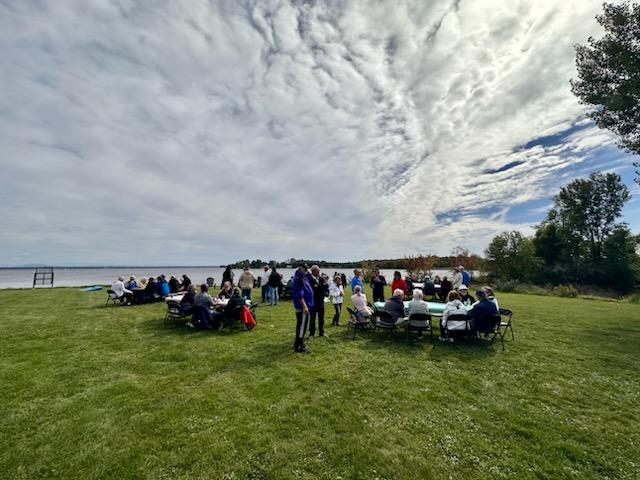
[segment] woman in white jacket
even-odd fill
[[[334,307],[335,313],[332,320],[332,325],[338,326],[344,298],[344,290],[342,284],[342,280],[340,275],[335,275],[333,282],[329,286],[329,293],[332,303]]]
[[[460,294],[456,291],[452,291],[447,295],[447,300],[440,323],[440,329],[441,333],[440,340],[444,341],[446,339],[443,334],[446,330],[450,331],[461,330],[466,330],[466,322],[462,321],[448,321],[449,317],[453,315],[467,315],[467,310],[461,300]],[[448,341],[454,341],[451,337]]]

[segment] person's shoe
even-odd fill
[[[319,337],[324,337],[324,332],[320,332],[322,333],[319,333]]]
[[[311,351],[305,346],[302,347],[302,348],[298,350],[298,353],[311,353]]]
[[[438,340],[443,342],[449,340],[444,337],[440,336],[439,338],[438,336]]]
[[[191,322],[187,322],[186,325],[189,328],[195,328],[195,327]]]

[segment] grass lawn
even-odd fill
[[[163,327],[164,304],[129,307],[104,307],[105,292],[82,293],[75,289],[56,289],[0,291],[0,478],[128,479],[133,478],[289,479],[568,478],[585,479],[640,478],[640,306],[631,304],[510,294],[499,295],[500,304],[514,311],[515,341],[508,340],[505,353],[496,345],[417,343],[360,335],[353,342],[342,327],[327,327],[328,337],[309,342],[311,355],[292,353],[294,322],[291,303],[258,308],[258,327],[250,332],[211,333]]]

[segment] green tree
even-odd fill
[[[634,236],[626,226],[622,225],[615,228],[609,237],[605,240],[603,250],[605,261],[603,264],[603,272],[609,284],[622,293],[628,293],[634,288],[638,281],[640,276],[640,257],[637,252],[638,247],[640,244],[640,236]]]
[[[496,278],[522,281],[535,282],[539,280],[540,273],[542,269],[543,262],[536,254],[536,248],[532,240],[523,236],[520,232],[516,231],[504,232],[494,238],[490,243],[485,252],[487,262],[487,266],[491,274]]]
[[[593,173],[586,179],[577,179],[562,188],[554,198],[554,205],[548,214],[546,223],[556,225],[565,245],[565,250],[575,263],[583,254],[585,245],[591,261],[597,261],[601,258],[603,243],[616,226],[616,220],[620,217],[623,207],[630,198],[629,189],[623,184],[619,175],[611,173]]]
[[[631,153],[640,154],[640,4],[625,1],[619,4],[603,4],[604,12],[595,18],[604,29],[605,33],[601,39],[588,38],[588,45],[576,45],[576,61],[578,72],[578,80],[571,80],[572,92],[579,98],[581,103],[596,107],[588,114],[598,127],[612,131],[620,137],[620,146]],[[640,163],[636,162],[636,182],[640,183]]]

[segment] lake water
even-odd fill
[[[162,273],[168,278],[172,275],[176,275],[179,279],[184,273],[188,275],[194,284],[204,283],[207,277],[213,277],[218,285],[222,277],[223,268],[217,267],[136,267],[114,268],[54,268],[54,286],[65,286],[70,287],[96,285],[110,285],[121,275],[128,279],[129,275],[134,275],[138,278],[151,276],[156,277]],[[34,269],[0,269],[0,289],[9,288],[32,288]],[[334,271],[343,272],[351,279],[354,269],[341,269],[329,268],[325,270],[330,276]],[[293,275],[294,269],[283,269],[278,270],[286,281]],[[380,270],[390,284],[393,274],[393,270]],[[432,274],[441,276],[452,274],[446,270],[434,270]],[[238,269],[234,270],[236,280],[243,270]],[[252,269],[255,275],[260,276],[261,269]],[[407,273],[401,269],[403,276]]]

